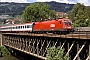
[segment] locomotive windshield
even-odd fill
[[[70,26],[71,26],[71,22],[68,20],[64,20],[65,24],[65,25]]]

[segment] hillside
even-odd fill
[[[0,2],[0,15],[4,14],[7,15],[13,16],[17,15],[21,15],[26,6],[30,5],[32,3],[12,3],[4,2]],[[50,10],[54,10],[60,12],[67,12],[71,10],[74,5],[75,4],[71,4],[61,3],[55,2],[51,1],[53,2],[44,2],[50,5]]]
[[[71,11],[72,7],[73,9],[74,4],[72,4],[60,3],[52,1],[53,2],[44,2],[50,5],[50,9],[53,10],[57,11],[58,12],[67,12]]]

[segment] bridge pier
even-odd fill
[[[0,46],[2,46],[2,33],[0,33]]]

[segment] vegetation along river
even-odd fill
[[[19,60],[19,59],[10,55],[8,55],[4,57],[0,57],[0,60]]]

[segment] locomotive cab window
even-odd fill
[[[64,20],[65,24],[65,25],[70,26],[71,24],[72,23],[68,20]]]
[[[61,20],[60,23],[61,24],[62,24]]]

